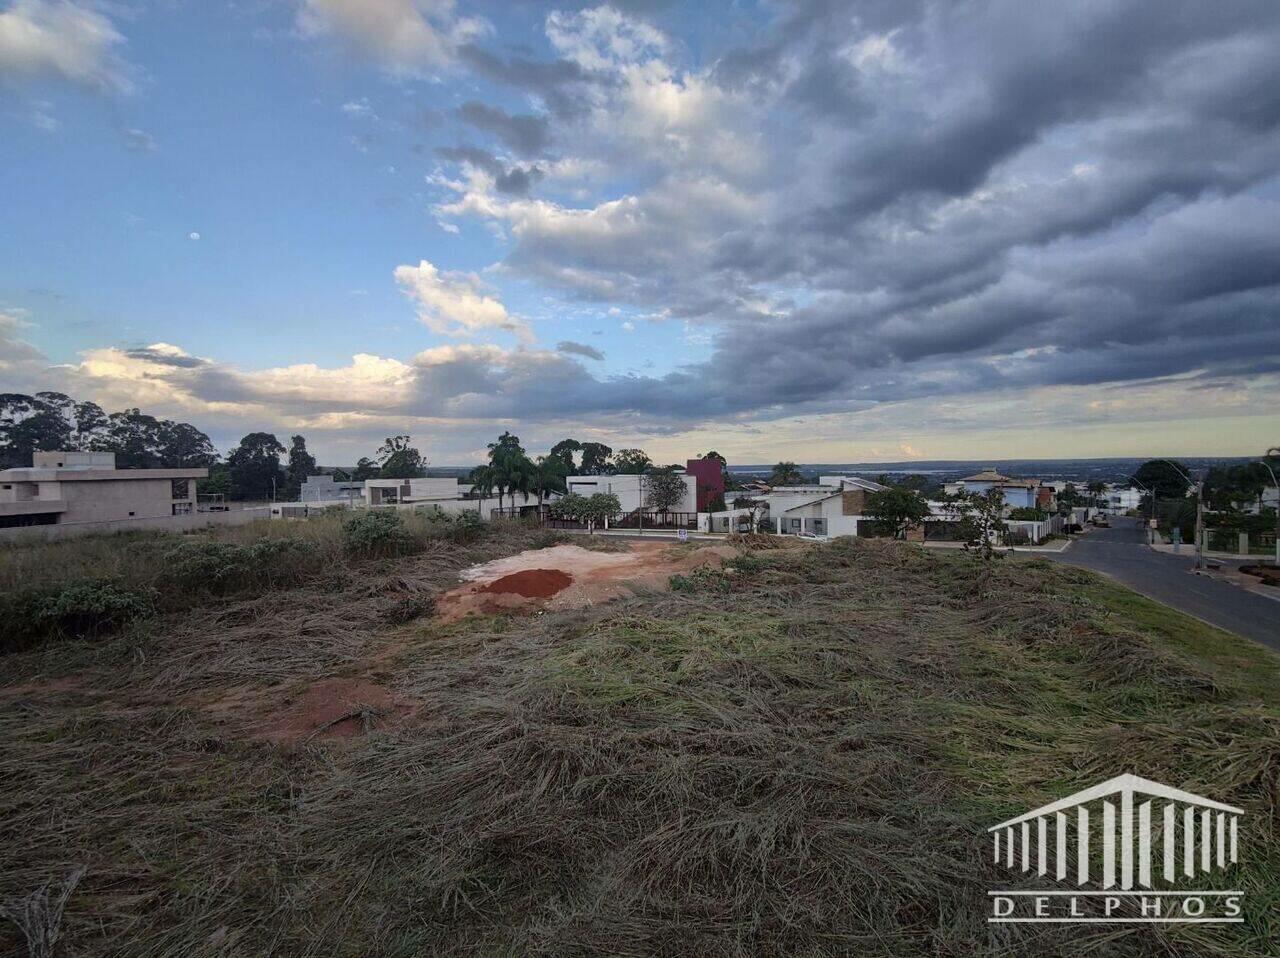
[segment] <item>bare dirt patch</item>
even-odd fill
[[[403,719],[411,712],[410,704],[383,686],[364,678],[329,678],[312,683],[298,695],[284,700],[284,707],[269,715],[253,730],[256,737],[282,743],[299,742],[320,736],[330,738],[355,738],[378,726]]]
[[[721,567],[736,554],[736,549],[722,544],[698,548],[677,546],[669,541],[629,542],[626,548],[613,552],[601,552],[569,544],[534,550],[464,569],[460,576],[468,583],[441,596],[436,605],[441,621],[453,622],[469,614],[519,613],[587,607],[634,593],[638,589],[665,590],[671,575],[703,567]]]

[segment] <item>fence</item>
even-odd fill
[[[238,526],[269,517],[269,511],[264,506],[231,511],[102,521],[68,522],[45,525],[0,529],[0,542],[36,539],[54,540],[89,535],[148,529],[172,532],[186,532],[213,526]]]
[[[1272,556],[1276,554],[1276,535],[1274,531],[1256,532],[1244,532],[1232,529],[1205,529],[1203,533],[1203,548],[1206,553],[1211,552],[1222,554],[1244,556]]]

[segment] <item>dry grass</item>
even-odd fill
[[[461,565],[535,543],[536,532],[509,529],[470,547],[449,546],[276,594],[169,615],[108,643],[70,643],[9,658],[29,683],[0,710],[0,892],[15,899],[82,866],[86,874],[65,909],[62,946],[68,955],[598,955],[1259,955],[1275,953],[1280,854],[1274,833],[1280,742],[1276,660],[1262,650],[1167,612],[1182,631],[1175,647],[1142,617],[1116,610],[1111,589],[1083,571],[1036,561],[980,564],[883,540],[757,554],[712,589],[649,594],[588,610],[438,625],[426,617],[391,626],[387,611],[407,594],[427,597],[450,585]],[[1245,862],[1232,881],[1246,891],[1246,926],[1141,928],[986,925],[984,892],[1002,879],[987,863],[984,828],[1003,817],[1127,770],[1243,805]],[[270,689],[342,672],[375,674],[418,705],[414,718],[342,744],[316,738],[288,750],[251,740],[191,703],[248,684]],[[30,685],[33,674],[66,674],[78,669],[74,684]],[[1225,664],[1228,654],[1253,673],[1247,686]]]

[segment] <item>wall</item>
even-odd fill
[[[686,465],[686,473],[695,477],[696,486],[696,509],[700,512],[705,512],[716,498],[725,495],[724,480],[720,462],[715,459],[688,459]]]
[[[64,481],[60,483],[60,498],[67,503],[67,510],[59,523],[110,521],[132,518],[151,518],[172,517],[174,502],[194,502],[196,480],[188,480],[187,499],[174,500],[171,495],[171,479],[154,479],[101,480],[93,481]]]
[[[213,526],[241,526],[256,520],[268,518],[267,506],[221,513],[198,513],[190,515],[149,518],[137,518],[104,522],[61,523],[53,525],[0,529],[0,542],[10,542],[26,538],[51,540],[75,537],[85,535],[110,533],[143,529],[151,529],[173,532],[186,532]]]
[[[581,476],[569,477],[568,482],[569,492],[589,496],[593,494],[611,492],[618,497],[622,512],[629,513],[639,509],[642,503],[641,484],[643,477],[635,475],[604,475],[600,476]],[[685,494],[681,502],[672,508],[672,512],[697,512],[696,478],[692,475],[685,475]]]

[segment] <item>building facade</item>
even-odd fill
[[[0,471],[0,528],[48,525],[103,525],[146,519],[193,515],[196,511],[196,480],[207,477],[207,468],[154,469],[117,469],[113,452],[35,452],[32,467],[14,468]]]

